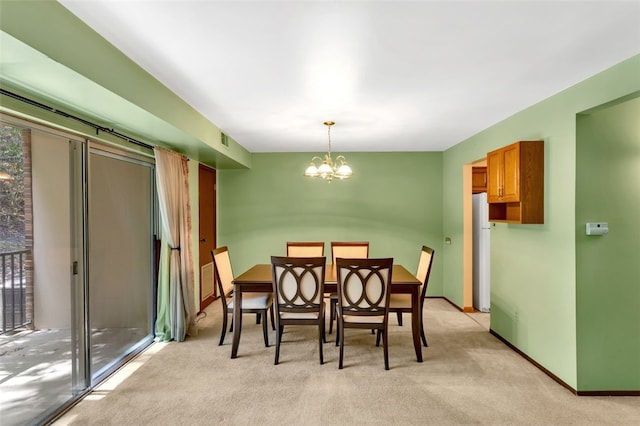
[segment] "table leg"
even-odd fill
[[[420,320],[421,322],[420,305],[419,301],[420,295],[419,289],[417,286],[412,293],[412,316],[411,314],[412,322],[412,327],[413,341],[417,359],[418,362],[423,362],[422,353],[421,339],[420,334]]]
[[[237,358],[237,354],[239,345],[240,337],[242,326],[242,292],[238,285],[234,285],[234,294],[233,327],[234,327],[232,344],[231,359]]]

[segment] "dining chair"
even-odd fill
[[[324,242],[319,242],[313,241],[311,242],[287,242],[287,257],[324,257]],[[325,297],[330,298],[330,294],[326,294]],[[323,334],[324,340],[326,344],[326,336]]]
[[[324,242],[287,242],[287,257],[320,257],[324,256]]]
[[[234,277],[229,254],[228,247],[224,246],[211,251],[215,270],[215,274],[223,310],[223,323],[219,345],[223,344],[226,332],[228,315],[233,313],[235,301],[232,295]],[[267,313],[268,309],[270,312],[272,327],[275,331],[275,328],[272,293],[262,293],[242,292],[242,313],[255,313],[262,318],[263,334],[265,345],[268,348]],[[233,319],[229,331],[233,332]]]
[[[338,331],[340,344],[339,369],[343,369],[343,359],[346,328],[367,329],[377,330],[382,335],[385,370],[389,370],[388,345],[388,324],[390,285],[392,281],[392,274],[393,258],[369,259],[348,259],[336,257],[337,274],[338,306],[337,313]],[[378,338],[375,346],[380,346]]]
[[[331,242],[332,264],[335,265],[337,257],[348,258],[357,258],[364,259],[368,258],[369,250],[369,242]],[[333,330],[333,322],[336,318],[336,308],[338,301],[337,293],[332,293],[328,295],[330,302],[330,313],[329,334],[331,334]],[[339,336],[336,336],[336,347],[338,344],[338,340]]]
[[[279,365],[280,347],[285,325],[309,325],[318,327],[319,358],[321,366],[323,363],[324,319],[324,292],[326,257],[285,257],[271,256],[273,292],[276,300],[276,348],[274,365]]]
[[[423,310],[431,268],[433,261],[435,251],[427,246],[423,246],[421,250],[419,262],[417,270],[416,277],[421,283],[419,304],[420,326],[420,332],[423,345],[427,347],[428,345],[424,330],[423,317]],[[390,295],[389,310],[391,313],[396,312],[398,323],[402,327],[402,317],[403,313],[412,313],[411,294],[398,294],[394,293]]]

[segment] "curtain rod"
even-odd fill
[[[4,95],[47,111],[63,116],[63,117],[72,119],[95,129],[96,131],[96,136],[101,131],[117,137],[139,146],[152,150],[154,147],[150,145],[113,130],[81,118],[30,99],[4,89],[0,88],[0,93]]]

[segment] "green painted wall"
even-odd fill
[[[417,152],[413,153],[345,153],[354,173],[353,179],[328,183],[318,179],[307,178],[302,175],[314,153],[281,153],[253,154],[251,170],[218,170],[218,245],[229,245],[234,273],[239,274],[255,263],[270,263],[270,255],[284,255],[286,241],[316,240],[325,242],[325,255],[330,256],[330,241],[370,241],[370,257],[392,257],[412,270],[416,269],[422,244],[435,248],[436,253],[429,285],[429,295],[442,295],[442,153]]]
[[[577,271],[577,342],[578,388],[583,391],[606,390],[640,390],[640,227],[638,223],[640,216],[640,96],[633,99],[589,114],[579,115],[577,122],[576,248]],[[609,234],[598,236],[585,236],[585,222],[609,222]]]
[[[586,110],[640,90],[640,54],[557,94],[485,130],[444,152],[443,157],[443,235],[453,237],[453,244],[444,246],[443,295],[458,305],[462,305],[462,272],[463,248],[461,242],[462,230],[462,165],[484,157],[486,152],[518,140],[541,139],[545,141],[545,223],[541,225],[520,225],[498,224],[491,230],[491,328],[511,343],[572,387],[577,389],[576,318],[576,270],[583,266],[576,263],[576,222],[575,217],[576,171],[576,114]],[[624,328],[623,334],[637,333],[637,322]]]

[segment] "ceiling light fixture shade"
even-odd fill
[[[347,163],[346,158],[342,155],[337,156],[334,162],[331,153],[331,136],[330,134],[331,128],[335,123],[332,121],[328,121],[324,122],[328,129],[328,150],[323,159],[315,155],[311,160],[311,161],[304,174],[307,177],[319,177],[329,182],[330,182],[335,178],[342,180],[352,177],[353,172],[351,168]]]

